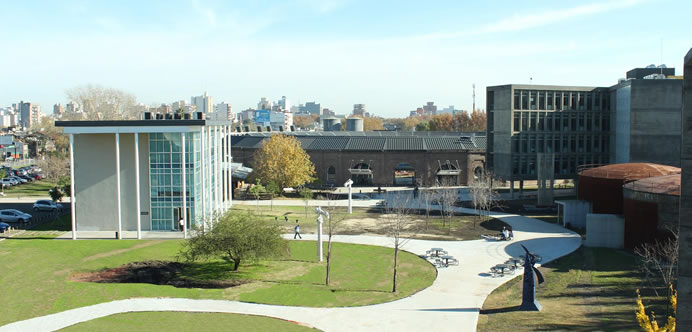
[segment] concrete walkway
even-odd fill
[[[63,312],[16,322],[0,327],[0,331],[44,331],[55,330],[86,321],[118,313],[142,311],[177,311],[234,313],[266,316],[295,321],[327,331],[475,331],[480,308],[490,292],[512,277],[489,277],[489,267],[504,262],[508,257],[523,254],[520,244],[541,255],[544,263],[573,252],[581,246],[581,236],[556,225],[516,215],[494,214],[514,228],[515,240],[510,242],[478,240],[470,241],[436,241],[410,240],[403,249],[422,256],[430,247],[441,247],[460,260],[459,266],[438,269],[438,277],[431,286],[409,297],[388,303],[360,307],[338,308],[316,308],[266,305],[220,300],[203,300],[168,298],[140,298],[115,301],[69,310]],[[375,236],[336,236],[334,241],[386,246],[392,247],[391,238]],[[315,235],[305,235],[304,239],[315,240]],[[471,210],[459,209],[459,212],[473,213]]]

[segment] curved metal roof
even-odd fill
[[[643,192],[657,194],[678,196],[680,195],[681,181],[681,174],[672,174],[668,175],[646,178],[630,182],[624,185],[623,188],[639,192]]]
[[[681,173],[681,169],[676,167],[649,163],[624,163],[620,164],[613,164],[584,170],[578,174],[581,176],[596,178],[622,180],[625,182],[629,182],[647,178]]]

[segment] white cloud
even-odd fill
[[[646,0],[613,0],[606,2],[598,2],[569,8],[545,10],[534,14],[519,14],[512,17],[488,24],[480,28],[449,33],[439,33],[429,34],[419,37],[425,39],[438,39],[457,38],[465,36],[502,32],[514,32],[553,24],[582,17],[634,6]]]

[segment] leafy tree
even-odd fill
[[[363,124],[364,126],[364,131],[384,130],[383,121],[381,118],[367,117],[366,117]]]
[[[255,184],[251,185],[253,186],[249,188],[250,193],[255,197],[256,201],[256,207],[258,210],[258,202],[260,194],[266,191],[265,187],[261,184],[261,180],[257,179]]]
[[[416,132],[417,131],[430,131],[430,122],[428,121],[423,121],[415,125]]]
[[[49,190],[49,194],[52,200],[56,202],[59,202],[64,197],[64,193],[61,188],[61,187],[56,185],[50,189]]]
[[[294,187],[298,187],[313,180],[315,173],[315,169],[306,152],[301,148],[300,143],[295,137],[281,134],[276,134],[263,142],[261,147],[254,153],[254,170],[256,178],[260,179],[267,183],[275,183],[281,188]]]
[[[467,131],[472,131],[476,132],[485,131],[486,129],[487,122],[486,121],[486,114],[484,111],[480,110],[475,110],[471,113],[470,118],[470,123],[469,127]]]
[[[430,121],[429,120],[430,126],[430,131],[453,131],[453,119],[452,115],[447,113],[447,114],[436,115],[432,117]]]
[[[296,127],[303,128],[303,129],[312,127],[319,117],[318,115],[307,115],[303,116],[296,116],[293,118],[293,122]]]
[[[270,198],[270,210],[273,210],[273,198],[281,193],[281,188],[274,182],[269,182],[266,187],[266,192],[269,194]]]
[[[184,242],[179,255],[187,261],[195,261],[199,259],[206,259],[219,257],[234,264],[233,271],[237,270],[241,262],[247,260],[257,260],[279,256],[287,251],[287,243],[281,236],[281,230],[278,225],[261,221],[257,216],[251,213],[234,211],[233,213],[226,213],[206,232],[195,232],[191,238]]]

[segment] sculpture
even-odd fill
[[[318,261],[322,262],[323,260],[322,236],[322,225],[324,221],[323,216],[327,218],[329,218],[329,214],[328,212],[321,209],[321,207],[317,207],[314,212],[318,215],[317,220],[317,249]]]
[[[351,214],[352,212],[352,186],[353,182],[352,179],[348,179],[344,184],[344,186],[348,188],[348,213]]]
[[[523,245],[520,245],[525,249],[526,255],[524,261],[523,290],[522,303],[518,309],[528,311],[541,311],[542,308],[536,299],[535,292],[535,285],[534,274],[535,272],[539,284],[543,283],[544,279],[539,270],[535,267],[536,259],[534,255],[530,253],[528,249]]]

